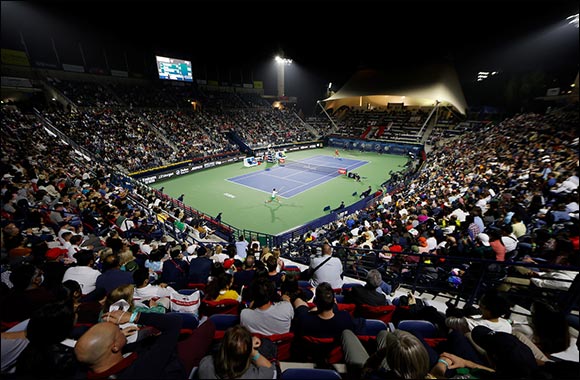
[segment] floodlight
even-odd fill
[[[570,16],[566,18],[566,19],[570,25],[572,25],[577,28],[579,28],[579,15],[578,13]]]

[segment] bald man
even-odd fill
[[[75,349],[76,356],[79,361],[88,365],[90,369],[87,375],[90,378],[107,378],[113,376],[120,379],[125,378],[187,378],[192,367],[197,365],[210,348],[215,328],[212,322],[208,321],[194,331],[189,337],[178,342],[182,321],[182,317],[178,314],[137,313],[134,323],[156,328],[160,333],[152,344],[138,345],[136,351],[124,356],[123,349],[128,342],[118,325],[130,322],[131,313],[116,310],[103,315],[103,322],[91,327],[77,342]],[[178,349],[180,354],[178,359]]]

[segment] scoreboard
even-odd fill
[[[159,77],[161,79],[182,81],[193,82],[191,62],[189,61],[166,57],[156,56],[157,65]]]

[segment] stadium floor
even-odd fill
[[[347,206],[359,200],[359,195],[370,186],[374,192],[389,176],[390,171],[396,172],[403,169],[408,160],[406,156],[401,156],[353,151],[340,151],[341,158],[368,162],[354,170],[362,177],[360,183],[345,176],[338,176],[287,199],[281,198],[279,202],[266,203],[272,188],[284,190],[283,185],[270,176],[259,176],[260,180],[267,183],[258,186],[269,191],[260,190],[230,181],[230,178],[252,173],[263,172],[276,166],[265,164],[249,168],[243,166],[242,162],[217,167],[170,179],[153,185],[156,188],[164,187],[164,193],[176,198],[185,193],[184,203],[213,217],[222,211],[222,221],[238,228],[270,234],[278,234],[327,214],[323,209],[327,206],[334,210],[343,200]],[[333,158],[334,148],[322,148],[288,153],[288,159],[295,161],[308,159],[317,156],[327,156]],[[304,171],[304,178],[314,173],[308,171]],[[300,178],[298,174],[292,178]]]

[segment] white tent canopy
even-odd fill
[[[464,95],[455,70],[446,65],[430,65],[420,69],[406,70],[394,70],[388,74],[373,69],[364,69],[356,72],[346,84],[338,91],[328,98],[323,100],[326,108],[338,109],[342,105],[356,106],[365,103],[385,106],[389,103],[403,103],[409,106],[432,106],[438,101],[445,105],[453,106],[460,114],[465,114],[467,107]]]

